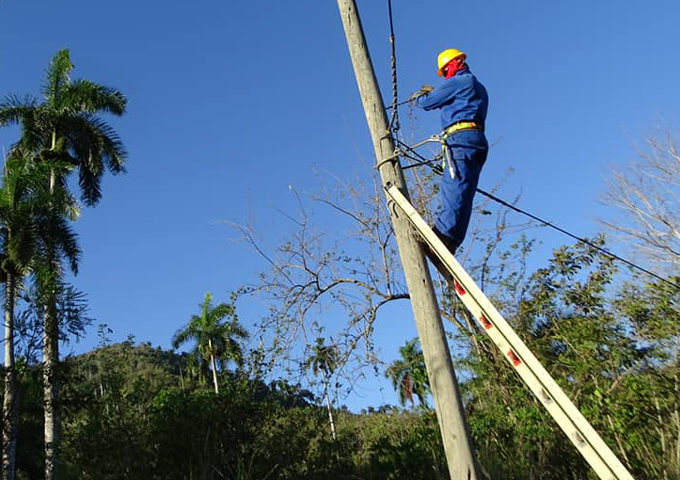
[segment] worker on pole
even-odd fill
[[[469,224],[474,197],[482,168],[487,158],[488,144],[484,131],[488,105],[488,96],[485,88],[470,71],[466,61],[466,54],[456,49],[446,49],[438,55],[438,75],[444,77],[445,81],[437,88],[425,85],[410,98],[417,107],[427,110],[440,109],[442,129],[441,138],[445,155],[443,162],[443,175],[439,190],[440,214],[435,223],[433,229],[453,254],[463,241]]]

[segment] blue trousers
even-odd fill
[[[451,165],[446,162],[439,190],[439,201],[441,212],[434,225],[443,234],[451,238],[451,241],[456,247],[462,245],[470,220],[474,197],[482,168],[486,160],[488,152],[488,143],[483,132],[475,130],[465,130],[453,134],[446,139]]]

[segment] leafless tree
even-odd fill
[[[261,274],[257,283],[243,290],[266,300],[269,307],[268,315],[258,325],[260,332],[253,336],[268,339],[267,359],[277,358],[292,373],[297,372],[300,378],[305,378],[303,365],[312,353],[313,345],[318,337],[325,337],[338,351],[336,377],[343,380],[344,387],[350,389],[362,378],[367,366],[377,370],[386,366],[374,342],[373,336],[379,314],[388,304],[400,301],[411,311],[405,300],[409,298],[399,260],[388,210],[378,176],[376,172],[367,178],[342,179],[330,174],[320,175],[320,193],[300,193],[290,187],[298,206],[295,215],[279,212],[295,226],[292,234],[272,249],[267,246],[269,238],[261,238],[256,228],[250,225],[233,224],[240,232],[243,240],[270,264],[271,268]],[[477,210],[487,215],[476,215],[468,235],[467,250],[458,258],[471,264],[470,269],[477,278],[484,277],[485,286],[493,287],[495,278],[502,274],[499,264],[507,261],[507,257],[500,254],[501,243],[509,233],[515,234],[528,226],[510,224],[506,218],[507,210],[492,207],[481,200]],[[471,333],[479,333],[474,321],[448,291],[448,285],[440,278],[439,287],[443,317],[456,324],[461,341],[471,338]],[[431,212],[432,177],[412,171],[411,175],[413,203],[428,218]],[[473,261],[466,257],[471,243],[485,246]],[[328,319],[340,319],[331,324]]]
[[[671,131],[667,131],[650,135],[645,140],[644,148],[637,149],[636,156],[625,168],[616,168],[607,182],[607,191],[604,198],[604,203],[619,209],[620,218],[600,221],[623,239],[634,246],[638,251],[661,267],[676,272],[680,263],[680,153],[677,146],[677,140]]]
[[[377,363],[372,337],[372,333],[378,312],[385,304],[409,298],[399,267],[392,229],[377,178],[373,177],[370,183],[337,180],[332,189],[322,188],[323,194],[301,195],[291,187],[299,206],[295,216],[284,214],[295,226],[294,233],[270,253],[251,226],[237,225],[245,240],[271,264],[271,269],[261,274],[259,284],[248,287],[248,292],[265,295],[270,306],[269,315],[259,324],[262,330],[273,334],[270,354],[288,359],[291,365],[301,365],[310,352],[300,345],[312,346],[319,336],[329,336],[340,353],[339,364],[346,365],[350,358],[361,358],[363,366]],[[331,312],[334,317],[345,318],[341,323],[332,327],[322,320]],[[329,335],[321,333],[325,330],[333,328]],[[314,204],[314,209],[310,209],[308,203]],[[317,209],[323,213],[317,217]]]

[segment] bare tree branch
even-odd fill
[[[680,262],[680,154],[676,144],[677,140],[669,130],[646,137],[646,149],[638,149],[636,158],[628,164],[625,169],[615,169],[607,183],[607,191],[604,197],[604,203],[617,209],[620,219],[610,220],[601,220],[601,223],[614,232],[620,238],[632,245],[652,262],[676,272]]]

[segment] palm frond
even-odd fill
[[[228,323],[230,336],[245,340],[250,337],[250,333],[244,327],[237,323],[238,322],[235,318],[233,322]]]
[[[25,270],[32,260],[37,248],[39,225],[44,212],[49,204],[43,194],[48,188],[49,172],[40,165],[32,162],[28,156],[19,156],[18,151],[13,151],[8,158],[3,169],[3,181],[0,190],[0,221],[3,225],[2,249],[16,275],[23,276]]]
[[[209,309],[209,314],[212,322],[217,322],[222,319],[233,314],[234,313],[234,309],[233,305],[229,305],[224,303],[221,303],[216,306]]]
[[[56,240],[58,250],[62,257],[69,265],[71,271],[77,276],[78,268],[82,253],[78,240],[78,235],[72,227],[70,222],[61,215],[56,215],[54,222],[53,234],[52,238]]]
[[[19,125],[21,128],[21,136],[18,142],[11,147],[10,151],[19,150],[35,154],[50,142],[51,131],[49,110],[43,106],[39,105],[34,97],[29,96],[22,98],[15,96],[7,96],[0,105],[0,127],[12,125]]]
[[[59,129],[67,132],[67,149],[71,151],[79,170],[79,183],[82,193],[83,201],[89,206],[95,205],[101,198],[101,179],[106,169],[114,174],[125,173],[124,163],[127,157],[127,152],[122,142],[114,129],[103,120],[91,114],[70,115],[60,118]]]
[[[33,96],[28,95],[23,97],[24,98],[14,95],[7,95],[0,103],[0,127],[20,124],[22,120],[31,114],[38,104],[37,99]]]
[[[226,338],[224,352],[221,356],[222,360],[227,359],[233,360],[240,368],[243,364],[243,350],[241,346],[235,339],[231,338]]]
[[[172,346],[176,349],[189,341],[196,340],[197,336],[197,331],[189,326],[176,332],[172,339]]]
[[[70,59],[70,53],[68,49],[64,49],[57,52],[52,58],[46,71],[45,80],[43,87],[43,93],[48,102],[53,104],[57,108],[59,107],[58,103],[61,91],[70,81],[70,74],[74,67]]]
[[[106,112],[118,116],[123,115],[126,109],[127,100],[121,92],[115,89],[108,87],[87,80],[80,79],[72,81],[62,92],[62,100],[65,106],[77,112],[87,112],[93,114],[100,112]]]
[[[43,307],[49,302],[49,297],[54,295],[49,292],[56,292],[60,283],[60,279],[62,275],[61,266],[55,262],[50,260],[49,254],[43,243],[37,244],[37,253],[34,257],[31,263],[31,275]]]
[[[81,192],[81,200],[88,206],[94,206],[99,202],[102,196],[102,192],[101,183],[102,183],[101,174],[88,168],[80,168],[78,172],[78,181]]]
[[[334,373],[338,366],[339,362],[339,357],[337,347],[332,344],[326,345],[324,337],[318,337],[311,353],[304,363],[305,368],[311,368],[313,375],[318,376],[319,372],[323,372],[325,377],[329,377]]]

